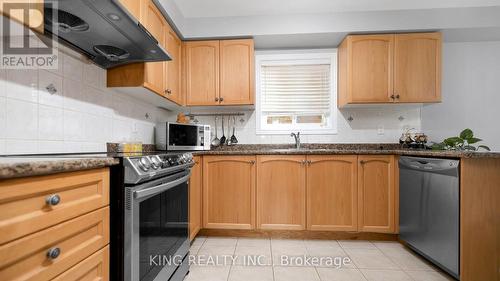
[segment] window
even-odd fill
[[[331,50],[312,51],[276,52],[256,52],[256,84],[257,96],[256,100],[257,128],[257,134],[288,134],[293,131],[299,131],[306,134],[335,134],[337,129],[335,117],[336,99],[336,50]]]

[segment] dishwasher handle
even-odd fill
[[[458,170],[460,161],[452,159],[427,158],[411,157],[400,157],[399,164],[400,169],[406,169],[433,173],[446,174],[458,176]]]

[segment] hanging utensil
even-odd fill
[[[222,131],[223,135],[220,140],[220,145],[224,145],[226,141],[224,126],[224,116],[220,116],[222,117]]]
[[[233,127],[232,136],[230,138],[232,144],[237,144],[238,142],[238,141],[235,135],[236,118],[234,115],[233,118]]]
[[[211,145],[216,147],[220,145],[220,141],[217,135],[217,122],[218,118],[219,117],[215,116],[215,138],[212,140]]]

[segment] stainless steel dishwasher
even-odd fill
[[[400,173],[400,239],[406,242],[408,246],[459,280],[459,206],[460,202],[459,171],[459,160],[429,158],[401,157],[399,161]]]

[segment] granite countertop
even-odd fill
[[[305,155],[331,155],[336,154],[340,155],[345,154],[387,155],[399,155],[412,156],[433,157],[456,158],[500,158],[500,152],[480,152],[458,151],[442,151],[419,149],[413,149],[403,148],[398,144],[302,144],[301,148],[297,150],[293,145],[269,145],[265,144],[253,145],[247,145],[243,144],[241,145],[217,147],[209,151],[201,151],[193,153],[195,155]]]
[[[201,151],[193,152],[194,155],[339,155],[354,154],[377,155],[397,155],[431,157],[456,158],[500,158],[500,152],[476,152],[454,151],[443,151],[408,149],[403,148],[398,144],[303,144],[301,148],[297,150],[293,145],[272,145],[268,144],[248,145],[243,144],[232,146],[226,146],[215,148],[209,151]],[[118,153],[100,153],[98,154],[70,154],[48,155],[6,156],[0,156],[0,180],[3,179],[23,177],[43,175],[65,172],[92,169],[120,164],[118,157],[124,156]],[[142,153],[142,155],[155,154],[155,152]]]
[[[113,157],[110,157],[105,154],[94,154],[96,155],[82,154],[80,155],[77,154],[73,155],[49,155],[13,156],[0,156],[0,179],[34,176],[52,174],[56,173],[100,168],[113,165],[119,164],[119,160]]]

